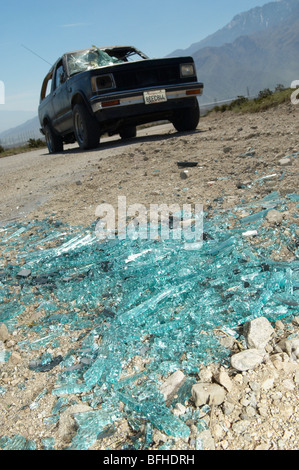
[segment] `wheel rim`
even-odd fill
[[[75,118],[75,130],[78,142],[83,144],[85,136],[83,121],[79,113],[76,113]]]

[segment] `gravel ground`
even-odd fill
[[[0,159],[0,217],[2,225],[13,220],[44,219],[47,215],[68,224],[88,226],[95,220],[96,207],[105,202],[117,206],[118,196],[125,196],[128,204],[138,203],[143,204],[202,203],[205,211],[232,208],[241,202],[249,202],[263,197],[273,191],[278,191],[281,196],[298,191],[298,158],[292,158],[298,153],[299,107],[289,104],[256,115],[214,114],[203,117],[195,133],[177,134],[169,124],[139,131],[136,139],[124,144],[118,139],[104,139],[98,149],[86,152],[79,151],[76,146],[68,146],[63,154],[50,156],[44,149],[12,157]],[[289,336],[298,338],[299,322],[295,309],[293,323],[277,322],[267,345],[262,363],[251,370],[237,371],[233,368],[226,370],[225,397],[220,405],[213,405],[206,417],[207,428],[200,436],[190,421],[191,434],[188,440],[177,440],[173,448],[193,450],[199,437],[204,449],[229,450],[297,450],[299,446],[299,407],[298,403],[299,362],[296,351],[289,351],[284,342]],[[17,434],[36,442],[38,450],[43,448],[42,438],[55,437],[55,449],[65,449],[74,433],[72,413],[88,411],[89,407],[76,396],[72,410],[63,413],[58,426],[45,426],[43,419],[50,415],[56,398],[51,394],[41,397],[37,408],[31,405],[45,387],[49,390],[55,386],[56,369],[41,375],[28,368],[28,363],[38,355],[34,352],[24,353],[17,344],[24,339],[21,328],[9,333],[0,325],[0,348],[11,351],[9,362],[0,363],[0,386],[7,391],[0,396],[0,436],[12,437]],[[112,436],[94,444],[93,449],[117,448],[131,436],[128,422],[119,421],[117,432]],[[199,382],[212,383],[219,381],[219,365],[214,364],[202,368],[198,378]],[[27,325],[38,320],[38,313],[33,306],[19,321]],[[176,162],[185,160],[198,162],[197,167],[189,168],[183,175]],[[168,438],[156,430],[152,447],[156,449]],[[294,256],[283,246],[276,258],[290,262]],[[288,213],[283,215],[292,223],[297,223],[295,218],[296,204],[290,204]],[[231,342],[232,353],[240,352],[240,346],[220,332],[221,340]],[[59,355],[68,352],[68,337],[61,341]],[[263,185],[255,182],[264,177]]]

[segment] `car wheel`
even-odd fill
[[[50,124],[46,124],[44,128],[45,138],[49,153],[51,154],[64,151],[63,150],[63,141],[61,137],[54,133],[54,132]]]
[[[99,145],[99,141],[100,135],[99,125],[95,119],[91,116],[86,108],[83,104],[75,104],[73,111],[73,121],[75,136],[80,148],[83,149],[88,149],[95,148]]]
[[[137,134],[136,126],[127,126],[123,128],[122,128],[119,134],[122,139],[128,139],[135,138]]]
[[[200,119],[200,110],[197,99],[193,107],[177,110],[175,112],[172,122],[175,128],[178,132],[191,131],[196,129]]]

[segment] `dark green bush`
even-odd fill
[[[260,91],[257,98],[259,101],[259,99],[263,99],[268,97],[272,95],[273,95],[273,91],[272,91],[268,88],[265,89]]]
[[[36,139],[30,138],[28,141],[28,147],[31,148],[37,148],[44,147],[45,145],[45,143],[40,139]]]

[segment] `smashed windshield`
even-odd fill
[[[118,63],[128,62],[128,61],[145,59],[146,56],[133,48],[119,47],[114,47],[116,48],[104,49],[94,48],[86,50],[78,51],[67,54],[67,63],[70,76],[80,72],[98,68],[100,67],[112,65]]]

